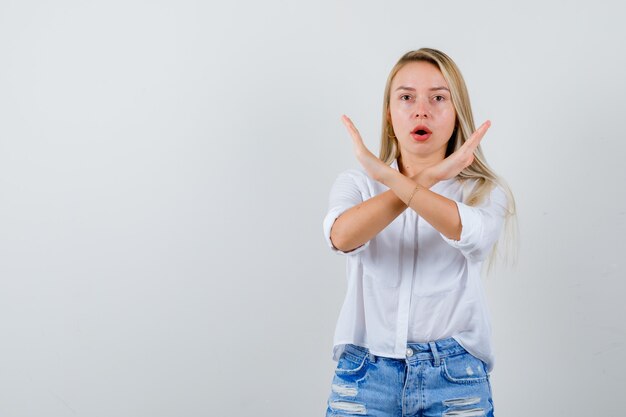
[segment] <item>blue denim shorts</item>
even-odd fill
[[[367,348],[349,344],[339,358],[332,382],[331,393],[328,399],[326,416],[351,416],[358,415],[394,417],[422,416],[426,417],[459,416],[467,417],[476,416],[493,416],[493,405],[491,387],[486,364],[469,353],[453,338],[449,338],[426,343],[409,343],[405,359],[388,358],[370,354]]]

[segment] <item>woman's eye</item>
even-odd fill
[[[399,98],[404,101],[411,99],[410,98],[410,96],[408,95],[403,95]]]
[[[439,102],[442,101],[446,100],[445,99],[445,97],[440,95],[436,96],[435,95],[435,100]]]

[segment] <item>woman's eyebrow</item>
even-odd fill
[[[439,87],[433,87],[429,89],[429,91],[433,91],[444,90],[449,92],[449,90],[447,87],[441,86],[437,86]],[[414,91],[415,91],[415,89],[411,87],[403,86],[399,86],[395,91],[401,90]]]

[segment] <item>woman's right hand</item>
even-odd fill
[[[433,185],[437,182],[453,178],[474,161],[474,152],[485,134],[491,125],[491,122],[488,120],[481,125],[459,149],[438,163],[427,168],[418,174],[422,181]]]

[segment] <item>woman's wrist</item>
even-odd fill
[[[424,188],[428,189],[435,185],[439,181],[430,173],[428,169],[426,169],[411,177],[411,179]]]
[[[429,169],[425,169],[419,173],[410,177],[408,177],[419,185],[423,188],[428,189],[435,185],[439,181],[433,173]],[[405,177],[402,173],[390,167],[383,171],[377,180],[386,186],[391,188],[391,183],[399,177]]]
[[[375,179],[377,181],[390,188],[390,182],[392,182],[397,175],[401,175],[403,174],[389,166],[385,165],[381,170]]]

